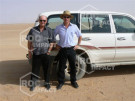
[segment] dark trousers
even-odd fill
[[[70,48],[61,48],[59,52],[60,56],[59,62],[58,77],[58,82],[60,83],[64,83],[65,75],[65,70],[67,59],[69,61],[70,71],[70,79],[71,83],[76,81],[76,69],[75,65],[76,57],[76,53],[74,49],[73,50],[74,47]]]
[[[49,74],[48,69],[50,65],[50,56],[46,54],[38,55],[33,54],[32,67],[32,72],[33,74],[31,76],[31,80],[35,81],[39,79],[38,78],[37,76],[39,76],[40,70],[41,65],[42,65],[44,73],[44,79],[48,84],[49,82]]]

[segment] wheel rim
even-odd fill
[[[66,67],[68,68],[65,69],[65,73],[70,76],[70,68],[68,60],[66,63]],[[79,73],[80,69],[80,63],[79,65],[78,61],[75,62],[76,71],[76,75]]]

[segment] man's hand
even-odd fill
[[[78,49],[79,47],[79,45],[76,45],[74,48],[74,50]]]
[[[47,52],[47,55],[50,55],[50,52]]]
[[[74,50],[78,49],[82,39],[82,37],[81,35],[78,39],[78,43],[74,48]]]
[[[28,54],[28,58],[31,59],[32,57],[32,53],[30,51]]]
[[[32,57],[32,53],[33,47],[32,42],[28,41],[28,58],[31,59]]]
[[[50,43],[50,46],[47,53],[45,54],[50,55],[50,53],[54,45],[54,43]]]
[[[56,45],[56,49],[59,50],[62,48],[58,45]]]

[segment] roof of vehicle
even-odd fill
[[[89,14],[111,14],[120,15],[124,15],[129,16],[135,18],[133,16],[126,13],[115,12],[109,11],[69,11],[72,13],[76,13]],[[48,12],[44,12],[39,14],[39,16],[44,15],[48,17],[49,15],[62,14],[64,12],[62,11],[52,11]],[[38,21],[38,17],[37,20],[35,21]]]
[[[81,13],[88,14],[86,13],[95,14],[116,14],[129,15],[129,14],[117,12],[105,11],[69,11],[72,13]],[[48,12],[44,12],[39,14],[42,15],[46,15],[47,16],[55,14],[62,14],[64,12],[62,11],[52,11]]]

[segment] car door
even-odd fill
[[[113,20],[114,22],[115,28],[116,32],[115,30],[116,42],[116,52],[115,61],[125,61],[123,62],[130,61],[135,61],[135,20],[132,18],[128,16],[124,15],[112,15]]]
[[[87,52],[89,52],[89,54],[91,58],[91,62],[96,63],[103,63],[112,62],[114,60],[115,52],[115,36],[111,27],[110,15],[108,14],[83,14],[82,12],[81,17],[81,29],[82,37],[82,41],[81,43],[82,47],[86,48]]]

